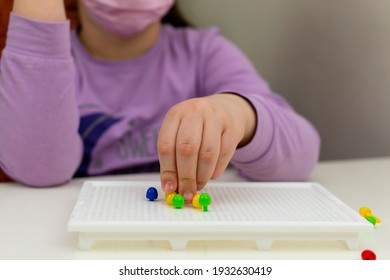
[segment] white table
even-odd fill
[[[67,233],[66,226],[84,180],[76,179],[61,187],[42,189],[31,188],[12,183],[0,183],[0,259],[168,259],[322,259],[360,259],[360,252],[365,249],[372,249],[376,254],[378,259],[390,260],[390,158],[366,159],[320,162],[308,180],[318,182],[351,207],[357,211],[363,206],[369,206],[375,215],[382,219],[381,225],[375,229],[373,233],[362,235],[360,241],[360,249],[356,251],[349,251],[343,241],[275,241],[270,251],[257,251],[254,241],[190,241],[185,251],[172,251],[168,242],[162,241],[117,241],[111,242],[105,241],[99,242],[89,251],[80,251],[77,246],[77,233]],[[147,181],[160,179],[158,174],[139,174],[135,175],[93,178],[100,180],[128,180]],[[218,180],[229,181],[243,181],[233,170],[229,170]]]

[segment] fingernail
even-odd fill
[[[193,198],[193,194],[190,192],[185,192],[183,195],[184,198],[186,202],[191,202]]]
[[[166,193],[169,193],[174,192],[175,189],[174,188],[173,182],[171,181],[167,181],[164,186],[164,189]]]

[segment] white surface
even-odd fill
[[[68,224],[68,232],[79,232],[79,249],[90,249],[95,241],[104,240],[169,240],[173,250],[184,250],[189,240],[251,240],[256,241],[258,249],[270,249],[274,240],[346,240],[349,249],[358,249],[359,232],[372,232],[373,226],[352,209],[318,184],[308,183],[210,182],[204,189],[213,200],[208,212],[194,209],[190,204],[178,210],[167,205],[159,182],[111,181],[113,182],[87,181],[83,185]],[[146,198],[146,191],[151,185],[157,188],[160,198],[150,203]]]
[[[269,251],[257,251],[255,241],[190,241],[185,251],[172,251],[168,241],[134,241],[99,242],[90,251],[82,251],[77,248],[77,233],[67,233],[67,223],[80,191],[83,180],[74,180],[64,186],[45,189],[35,189],[15,184],[0,184],[0,259],[186,259],[360,259],[360,250],[371,249],[376,253],[378,259],[385,259],[390,260],[390,205],[389,201],[390,193],[390,158],[349,161],[322,162],[315,169],[309,181],[318,182],[356,211],[363,206],[369,206],[375,215],[382,219],[382,224],[371,233],[365,234],[361,237],[358,251],[349,251],[343,241],[276,241]],[[117,180],[132,179],[136,181],[150,181],[159,179],[158,174],[141,175],[95,178],[101,180]],[[234,171],[229,171],[222,176],[221,180],[232,182],[242,181]]]

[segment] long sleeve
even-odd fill
[[[10,177],[19,182],[32,186],[51,186],[61,184],[72,178],[81,160],[82,146],[78,133],[79,115],[75,97],[75,69],[71,54],[69,22],[51,23],[35,21],[24,18],[15,14],[11,14],[6,45],[2,55],[0,71],[0,166]]]
[[[224,38],[214,29],[204,41],[202,47],[203,57],[200,74],[203,81],[203,91],[205,95],[224,92],[230,92],[238,94],[249,100],[255,109],[257,116],[257,128],[254,136],[250,143],[243,147],[236,150],[231,162],[243,177],[251,180],[266,181],[301,181],[306,179],[318,161],[320,149],[320,139],[317,131],[310,122],[300,115],[280,96],[272,92],[265,81],[260,77],[246,57],[230,42]]]

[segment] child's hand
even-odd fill
[[[201,98],[190,99],[173,106],[168,112],[164,120],[158,136],[158,152],[161,169],[161,183],[165,193],[177,192],[182,193],[187,203],[191,202],[193,195],[204,187],[209,180],[217,177],[223,173],[232,157],[237,147],[247,144],[254,134],[256,127],[256,113],[248,101],[242,97],[234,94],[224,93]]]

